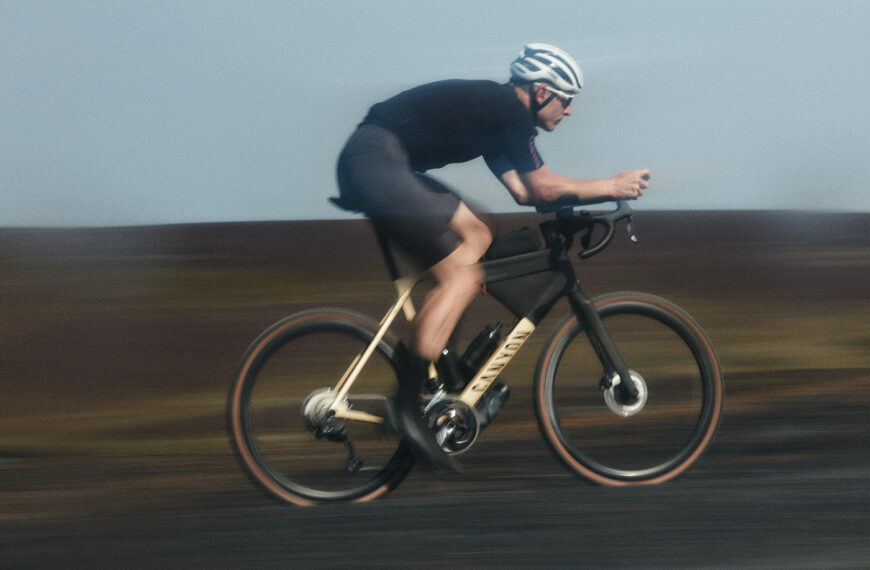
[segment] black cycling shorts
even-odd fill
[[[430,267],[440,261],[455,250],[461,242],[449,224],[460,203],[460,198],[445,185],[430,177],[412,170],[407,153],[398,138],[391,132],[378,126],[365,124],[360,126],[349,139],[339,158],[337,176],[342,199],[364,213],[396,243],[426,267]]]

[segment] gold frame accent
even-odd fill
[[[328,411],[338,418],[380,424],[384,423],[384,418],[370,413],[352,410],[348,405],[345,398],[374,351],[401,311],[408,322],[412,322],[417,314],[410,295],[416,286],[426,278],[427,274],[414,277],[397,279],[393,283],[397,293],[397,297],[380,322],[378,331],[367,347],[354,359],[333,390],[337,394]],[[520,319],[507,336],[459,395],[459,399],[470,407],[474,407],[495,380],[533,333],[536,327],[528,318]],[[430,363],[429,368],[430,379],[438,376],[434,363]]]

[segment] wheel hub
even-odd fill
[[[333,432],[339,430],[343,427],[343,420],[334,417],[329,411],[335,400],[335,394],[331,389],[323,388],[313,392],[307,397],[302,406],[302,414],[307,428],[319,437],[328,432]]]
[[[622,382],[618,373],[613,373],[610,379],[610,386],[603,391],[606,406],[612,411],[620,416],[627,417],[638,413],[645,405],[647,401],[648,393],[646,384],[642,376],[634,370],[629,370],[630,377],[638,391],[637,397],[632,402],[624,402],[619,393],[618,385]]]

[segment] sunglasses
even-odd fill
[[[566,95],[552,88],[547,85],[541,84],[551,95],[543,104],[544,107],[552,98],[556,98],[562,106],[563,110],[567,110],[571,105],[573,101],[574,97]]]

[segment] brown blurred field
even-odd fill
[[[46,518],[54,520],[139,504],[166,505],[207,485],[211,493],[251,489],[232,458],[224,425],[225,400],[237,361],[260,330],[286,314],[320,305],[346,307],[379,316],[391,302],[392,290],[368,224],[357,220],[86,229],[0,229],[0,459],[0,519],[4,524]],[[639,243],[631,244],[622,232],[604,253],[579,265],[582,286],[591,295],[617,290],[640,290],[663,296],[683,307],[701,323],[716,346],[725,373],[726,399],[722,432],[710,451],[718,466],[737,463],[762,472],[773,458],[806,457],[820,450],[838,449],[866,457],[870,376],[870,215],[754,212],[640,212],[635,215]],[[536,446],[535,459],[548,455],[535,430],[529,387],[538,350],[566,308],[559,305],[504,376],[513,388],[512,400],[483,438],[494,445],[470,456],[471,473],[538,472],[541,466],[485,460],[501,456],[497,442],[519,442],[518,447]],[[461,325],[460,336],[468,339],[488,320],[511,317],[490,298],[480,298]],[[501,231],[536,223],[536,216],[495,216],[492,221]],[[794,410],[801,410],[801,424],[787,419]],[[407,497],[417,496],[410,481]]]
[[[0,455],[163,452],[224,448],[222,407],[237,359],[259,330],[285,314],[317,305],[342,306],[377,315],[387,308],[393,292],[366,222],[345,221],[179,226],[83,230],[0,230],[0,347],[4,408],[0,424]],[[580,265],[581,282],[589,294],[632,289],[660,294],[683,306],[703,325],[716,345],[728,380],[730,412],[773,390],[828,390],[832,374],[870,369],[870,215],[824,215],[812,218],[796,213],[653,213],[637,215],[640,243],[633,245],[620,233],[609,251]],[[559,306],[507,374],[517,388],[529,383],[536,351],[565,309]],[[489,315],[503,311],[493,300],[480,299],[460,329],[471,336]],[[495,220],[501,230],[534,223],[533,217],[499,217]]]

